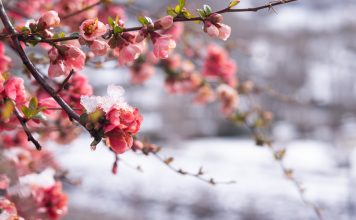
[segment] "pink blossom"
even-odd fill
[[[181,37],[184,31],[184,23],[182,22],[178,23],[173,23],[173,25],[168,29],[162,31],[161,33],[164,35],[172,36],[171,37],[172,39],[176,41]]]
[[[164,59],[168,58],[169,52],[176,47],[176,43],[175,42],[171,37],[166,35],[161,35],[163,36],[156,37],[152,39],[154,44],[154,48],[153,50],[154,54],[157,58]]]
[[[93,53],[97,56],[101,56],[106,54],[107,53],[109,49],[109,45],[104,41],[100,40],[95,40],[90,44],[90,48]]]
[[[62,185],[61,182],[56,182],[53,186],[49,187],[43,187],[35,188],[33,193],[38,206],[39,206],[39,211],[47,213],[49,219],[58,219],[62,216],[67,213],[67,206],[68,200],[67,195],[63,193],[62,189]]]
[[[0,190],[6,190],[8,187],[10,182],[9,178],[5,175],[4,174],[0,174]]]
[[[209,36],[214,37],[218,37],[219,35],[219,29],[213,24],[209,22],[206,22],[205,27],[206,25],[205,30],[207,32]]]
[[[236,109],[238,102],[238,95],[236,90],[228,85],[224,84],[222,84],[217,88],[217,92],[219,100],[220,100],[222,105],[221,109],[224,114],[230,114]]]
[[[169,29],[173,24],[173,17],[168,15],[169,16],[165,16],[161,18],[155,22],[154,23],[154,28],[157,29]]]
[[[0,74],[0,93],[2,93],[4,89],[4,87],[5,79],[1,73]],[[1,96],[0,94],[0,98],[1,100]]]
[[[83,22],[82,23],[80,27],[80,33],[83,38],[88,41],[92,41],[106,33],[107,29],[104,23],[101,22],[97,19],[88,19]]]
[[[64,61],[63,60],[59,60],[53,63],[50,63],[48,71],[48,76],[52,78],[60,76],[65,76],[69,75],[70,71],[71,70],[67,68]]]
[[[38,22],[39,24],[44,26],[44,28],[47,28],[56,26],[60,24],[60,19],[57,12],[53,10],[47,12],[41,16]]]
[[[143,63],[143,64],[136,66],[135,65],[132,69],[131,67],[131,83],[136,84],[142,84],[146,81],[154,74],[154,70],[155,70],[153,66],[147,63]]]
[[[139,56],[143,51],[144,47],[143,49],[142,43],[138,43],[140,44],[129,44],[120,48],[115,48],[114,51],[114,56],[116,56],[118,57],[118,61],[120,65],[124,65],[132,62],[139,57]]]
[[[207,55],[204,62],[202,73],[205,77],[213,79],[220,79],[226,83],[227,83],[232,86],[236,86],[236,80],[235,76],[237,69],[235,61],[230,58],[226,50],[223,48],[212,44],[208,46]]]
[[[206,104],[211,102],[215,100],[215,94],[211,87],[206,85],[199,88],[196,95],[194,99],[194,103],[199,104]]]
[[[13,100],[18,104],[23,103],[26,99],[26,95],[25,91],[24,82],[22,78],[16,77],[11,77],[6,83],[4,88],[5,94],[7,97]]]
[[[133,139],[132,136],[126,133],[125,133],[118,129],[116,129],[108,133],[107,134],[107,138],[106,140],[108,145],[114,152],[118,154],[122,154],[123,153],[131,148],[133,143]]]
[[[50,117],[52,113],[52,116],[55,111],[56,113],[56,110],[48,110],[48,108],[59,108],[60,106],[58,104],[53,98],[49,97],[50,98],[45,98],[41,99],[38,101],[38,105],[40,108],[44,108],[43,113],[49,115]]]
[[[67,48],[65,54],[65,62],[67,66],[67,68],[71,70],[72,69],[76,71],[79,71],[83,69],[84,67],[86,56],[84,52],[79,48],[75,46],[69,45],[65,45]]]
[[[127,108],[129,109],[118,108],[117,106],[113,106],[111,110],[106,114],[106,119],[108,120],[108,124],[106,125],[104,129],[105,133],[109,132],[114,129],[119,129],[124,132],[127,133],[135,135],[139,130],[140,128],[141,123],[143,119],[139,112],[137,108]]]
[[[226,40],[230,37],[231,31],[231,27],[227,25],[223,24],[220,24],[219,33],[219,38],[225,41]]]
[[[11,58],[5,55],[5,47],[3,43],[1,41],[0,44],[0,73],[6,72],[9,68],[9,64],[11,63]]]

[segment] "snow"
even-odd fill
[[[143,210],[147,219],[167,219],[177,214],[182,219],[196,219],[199,208],[211,208],[213,213],[212,219],[233,219],[237,216],[242,216],[251,212],[277,219],[314,219],[313,212],[300,201],[299,195],[293,185],[283,177],[278,165],[268,149],[254,146],[253,142],[249,140],[213,138],[199,139],[182,142],[173,148],[165,148],[161,153],[163,157],[174,156],[173,166],[196,172],[202,164],[207,177],[212,177],[216,180],[236,180],[237,184],[211,186],[191,177],[181,176],[173,172],[155,158],[137,155],[129,152],[121,156],[124,161],[133,165],[141,165],[143,173],[130,168],[123,163],[119,164],[119,175],[110,174],[114,157],[104,146],[98,147],[95,152],[89,150],[88,137],[84,136],[69,147],[58,152],[60,160],[71,172],[71,176],[81,177],[83,181],[82,185],[70,190],[71,206],[94,209],[99,212],[105,212],[124,219],[137,215],[137,205]],[[331,146],[319,141],[309,140],[305,141],[294,141],[287,144],[286,165],[294,169],[297,177],[307,188],[306,195],[308,199],[325,209],[324,214],[327,219],[345,219],[340,213],[346,208],[349,190],[348,185],[349,180],[345,168],[337,167]],[[170,205],[179,206],[178,210],[173,214],[167,210]],[[118,208],[126,211],[118,213],[114,211]],[[291,218],[290,213],[294,213]]]

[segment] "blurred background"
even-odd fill
[[[167,94],[164,90],[164,75],[159,72],[143,86],[133,86],[129,84],[129,73],[126,69],[114,67],[109,64],[106,69],[98,71],[93,69],[86,72],[95,88],[96,94],[105,94],[107,85],[112,83],[126,87],[126,97],[131,105],[138,107],[145,116],[141,134],[163,147],[162,156],[174,156],[173,165],[196,173],[202,165],[207,176],[219,180],[235,180],[236,184],[211,186],[194,178],[178,175],[153,157],[138,156],[129,152],[123,156],[117,176],[111,175],[112,154],[101,146],[95,152],[89,151],[90,138],[84,135],[71,145],[56,151],[62,164],[70,170],[71,177],[82,179],[82,185],[65,187],[70,197],[70,211],[66,219],[136,219],[175,219],[179,220],[208,219],[245,220],[316,219],[312,209],[303,204],[293,184],[283,177],[281,170],[268,149],[256,147],[247,130],[237,128],[218,114],[220,107],[214,104],[202,107],[191,104],[192,97]],[[251,12],[225,14],[224,22],[232,27],[232,35],[227,43],[231,48],[231,55],[238,64],[240,81],[251,80],[264,90],[254,98],[257,103],[274,114],[274,123],[270,130],[276,146],[287,147],[285,164],[295,170],[295,177],[304,184],[306,198],[321,208],[325,219],[356,220],[356,163],[356,153],[354,149],[356,141],[356,43],[355,39],[356,29],[356,4],[354,0],[345,0],[337,2],[330,0],[298,1],[255,13]],[[134,2],[133,6],[142,10],[148,15],[155,15],[165,7],[174,5],[177,1],[163,0],[142,0]],[[229,1],[197,1],[187,1],[191,11],[204,4],[208,4],[214,9],[225,8]],[[269,2],[260,0],[243,0],[238,6],[242,8],[262,5]],[[200,30],[200,25],[192,24],[187,25],[193,29]],[[134,20],[128,22],[127,26],[137,24],[132,16],[127,16]],[[136,166],[142,167],[142,172],[137,171]],[[241,99],[242,107],[245,101]]]

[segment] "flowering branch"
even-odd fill
[[[69,74],[64,80],[56,92],[58,94],[64,89],[68,82],[75,72],[74,70],[71,70]]]
[[[266,4],[262,6],[250,8],[234,9],[228,7],[224,9],[211,13],[213,14],[220,14],[236,12],[256,12],[263,9],[270,9],[275,6],[283,4],[285,4],[297,1],[298,0],[279,0],[281,1],[277,1]],[[73,34],[70,36],[58,38],[53,38],[41,39],[37,41],[39,42],[50,43],[61,42],[71,40],[79,39],[80,36],[77,34]],[[173,22],[180,22],[199,21],[203,21],[206,19],[199,16],[195,17],[180,17],[178,16],[173,19]],[[138,27],[124,28],[123,28],[122,32],[129,32],[142,30],[145,27],[141,26],[136,26]],[[30,36],[22,38],[22,40],[26,41],[33,40],[32,36]],[[110,31],[103,36],[104,37],[109,36],[113,34],[115,32],[111,31]],[[75,14],[85,11],[84,9],[77,12]],[[102,2],[98,2],[94,4],[94,6],[96,5]]]

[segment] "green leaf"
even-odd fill
[[[110,15],[107,20],[109,25],[112,27],[114,27],[114,25],[115,25],[112,17]]]
[[[180,0],[177,2],[179,2],[179,6],[182,10],[184,8],[185,4],[185,0]]]
[[[238,0],[233,0],[235,1],[231,1],[228,7],[229,8],[231,8],[235,6],[241,2]]]
[[[191,18],[192,17],[191,13],[187,10],[183,10],[182,13],[182,15],[186,18]]]
[[[65,33],[63,32],[61,32],[60,35],[61,38],[64,38],[65,37]]]
[[[203,5],[203,9],[205,13],[207,16],[211,14],[212,12],[212,10],[210,6],[208,5]]]
[[[206,16],[206,15],[204,11],[204,10],[201,9],[197,9],[197,11],[199,15],[201,18],[205,18]]]
[[[177,14],[173,8],[172,7],[168,7],[167,10],[167,14],[173,17],[176,17],[177,15]]]
[[[180,14],[180,13],[182,9],[179,5],[176,5],[175,9],[175,13]]]
[[[119,26],[115,26],[114,30],[114,34],[117,34],[122,32],[124,30]]]
[[[27,106],[22,106],[21,109],[23,113],[26,118],[30,118],[31,115],[30,114],[29,108],[25,107]]]
[[[29,109],[33,110],[37,110],[38,106],[38,101],[36,97],[32,97],[29,104]]]
[[[143,25],[147,25],[153,23],[152,19],[146,16],[140,16],[136,19]]]

